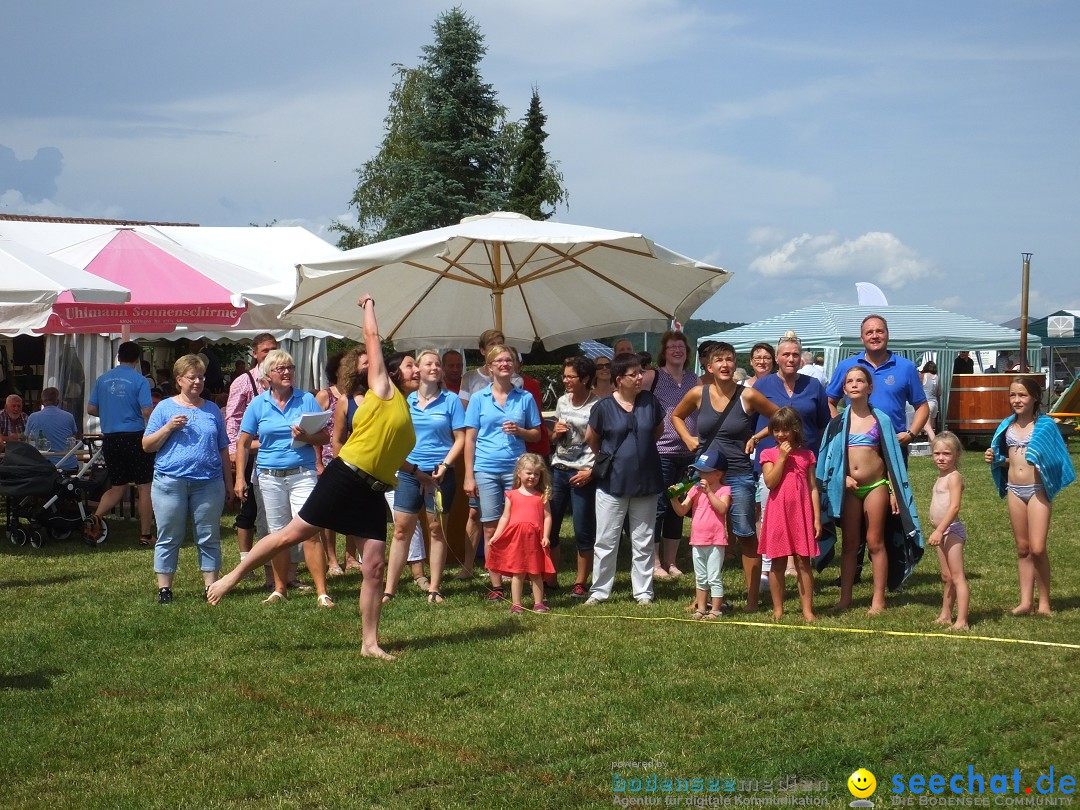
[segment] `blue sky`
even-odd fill
[[[874,281],[894,304],[927,303],[1000,323],[1019,314],[1021,251],[1033,251],[1031,317],[1080,306],[1075,237],[1080,218],[1080,5],[1072,0],[909,2],[687,2],[683,0],[465,0],[460,4],[481,26],[489,48],[482,71],[514,118],[523,115],[534,83],[549,117],[549,151],[561,164],[571,201],[558,220],[642,232],[668,248],[732,269],[737,275],[697,315],[728,321],[755,320],[820,301],[855,303],[855,281]],[[220,225],[299,224],[323,235],[333,219],[346,216],[357,167],[378,149],[395,63],[416,64],[434,18],[450,6],[425,0],[393,4],[336,0],[149,3],[117,0],[102,4],[60,1],[10,4],[0,33],[0,212],[130,218]]]

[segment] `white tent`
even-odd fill
[[[789,330],[795,331],[807,350],[820,350],[824,354],[826,374],[831,374],[841,360],[863,350],[861,339],[861,322],[869,314],[879,314],[887,320],[889,331],[889,350],[915,361],[928,352],[936,353],[941,389],[940,409],[943,414],[948,412],[948,394],[951,387],[953,361],[959,352],[988,349],[1003,351],[1019,351],[1021,332],[967,316],[933,307],[920,305],[875,307],[826,303],[818,304],[705,337],[699,341],[718,340],[730,343],[740,352],[748,351],[755,343],[764,342],[773,345]],[[1041,343],[1038,336],[1028,334],[1028,363],[1036,369],[1039,365]]]

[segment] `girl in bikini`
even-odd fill
[[[842,548],[841,567],[841,597],[835,609],[842,610],[850,606],[857,562],[857,550],[864,528],[866,544],[871,557],[873,576],[873,594],[868,615],[876,615],[884,610],[888,571],[888,561],[884,545],[884,528],[888,512],[899,514],[899,506],[888,476],[882,450],[882,433],[893,433],[893,427],[885,415],[870,408],[869,397],[873,383],[867,368],[857,365],[849,370],[844,379],[844,391],[849,403],[850,418],[846,446],[847,465],[844,500],[841,513]]]
[[[934,623],[948,625],[957,630],[968,630],[969,587],[966,578],[963,552],[967,537],[965,525],[959,520],[964,480],[957,467],[963,451],[960,441],[952,432],[944,431],[936,435],[931,444],[932,458],[940,473],[933,486],[929,517],[933,529],[927,544],[936,547],[944,589],[942,609]],[[954,623],[952,616],[954,603],[956,608],[956,618]]]
[[[1020,602],[1011,612],[1015,615],[1035,613],[1034,592],[1038,592],[1038,615],[1051,615],[1050,596],[1050,575],[1047,541],[1051,512],[1051,501],[1057,493],[1075,479],[1075,472],[1066,447],[1055,422],[1040,412],[1042,390],[1038,380],[1030,377],[1016,377],[1010,386],[1009,399],[1013,414],[1001,422],[985,455],[1000,495],[1007,498],[1010,519],[1017,549]]]

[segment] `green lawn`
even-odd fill
[[[355,573],[332,582],[335,610],[316,610],[313,595],[296,595],[283,605],[263,607],[260,582],[249,581],[216,608],[206,606],[192,547],[183,550],[173,606],[157,606],[150,552],[136,547],[134,523],[116,522],[111,540],[96,552],[72,542],[0,550],[0,807],[139,807],[592,808],[635,796],[673,807],[744,798],[815,797],[831,808],[848,806],[847,775],[862,766],[877,775],[876,806],[891,805],[893,775],[976,773],[1022,775],[1021,794],[1042,772],[1080,776],[1080,649],[1004,642],[1021,639],[1080,645],[1080,487],[1072,486],[1057,499],[1051,541],[1055,618],[1009,617],[1018,595],[1013,544],[1004,509],[976,452],[965,459],[968,489],[962,516],[969,528],[968,569],[972,593],[971,633],[939,632],[933,624],[942,596],[932,549],[882,618],[866,618],[869,585],[856,587],[857,610],[831,618],[836,568],[826,571],[818,585],[819,629],[805,630],[794,594],[779,626],[766,611],[709,624],[685,620],[693,578],[657,583],[658,605],[644,610],[630,600],[625,558],[613,599],[587,610],[556,594],[551,615],[510,618],[506,606],[487,606],[478,585],[447,582],[445,606],[428,606],[409,581],[384,613],[382,639],[401,658],[391,665],[360,658]],[[700,792],[615,792],[617,779],[702,779]],[[924,511],[935,472],[928,458],[912,459],[913,483]],[[768,793],[791,776],[817,782],[818,791]],[[731,566],[724,572],[729,593],[739,603],[741,574]],[[911,636],[834,632],[841,628],[899,631]],[[235,538],[226,535],[226,563],[236,562]],[[627,761],[656,763],[646,769],[612,765]]]

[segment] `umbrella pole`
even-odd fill
[[[1028,299],[1031,252],[1022,253],[1023,262],[1022,271],[1022,290],[1020,336],[1020,356],[1019,371],[1023,373],[1029,370],[1027,358]]]
[[[493,246],[494,250],[493,257],[493,267],[494,285],[493,289],[494,309],[494,328],[500,331],[503,329],[502,322],[502,297],[503,293],[501,275],[501,243],[495,242]]]

